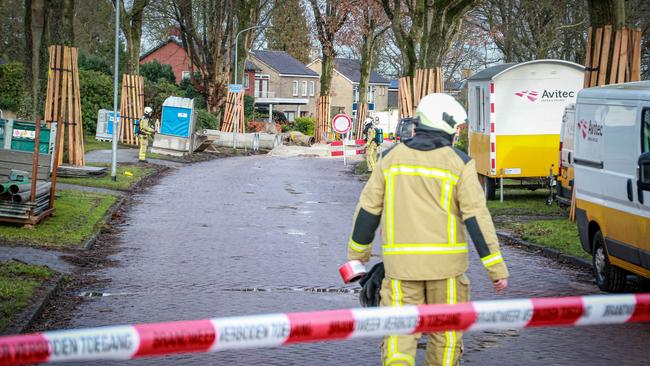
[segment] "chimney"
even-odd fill
[[[167,31],[169,37],[175,37],[179,39],[181,38],[181,31],[179,27],[169,27]]]

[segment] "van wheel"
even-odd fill
[[[593,266],[597,285],[601,290],[611,292],[621,292],[625,289],[626,281],[626,272],[621,268],[611,265],[604,245],[604,240],[602,234],[599,229],[595,234],[593,238]]]
[[[482,175],[480,176],[486,200],[495,200],[496,198],[496,180]]]

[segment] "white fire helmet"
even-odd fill
[[[416,111],[416,115],[419,119],[418,126],[439,130],[451,135],[455,133],[458,126],[467,123],[467,114],[462,105],[455,100],[452,96],[442,93],[434,93],[426,96],[420,100]]]
[[[151,107],[145,107],[144,110],[144,115],[147,116],[151,116],[151,115],[153,111]]]

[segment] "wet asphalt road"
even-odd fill
[[[135,197],[136,203],[126,215],[127,223],[121,225],[117,253],[111,257],[118,264],[96,271],[100,287],[85,289],[110,295],[84,299],[69,327],[81,327],[205,318],[275,312],[303,311],[357,307],[356,295],[344,292],[313,292],[317,289],[343,289],[336,267],[345,261],[346,244],[354,208],[363,184],[345,170],[340,161],[322,159],[255,156],[223,159],[181,167],[163,179],[148,192]],[[647,364],[650,339],[650,325],[623,325],[606,327],[541,329],[518,331],[472,333],[465,336],[464,364],[489,365],[587,365]],[[139,365],[379,365],[379,339],[298,345],[282,348],[177,356],[127,362]],[[505,297],[526,297],[580,295],[598,293],[588,274],[559,265],[548,259],[506,246],[503,250],[511,271],[511,288]],[[476,254],[472,254],[471,278],[474,299],[496,298]]]

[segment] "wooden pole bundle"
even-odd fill
[[[122,80],[120,111],[120,121],[118,133],[121,142],[126,144],[135,145],[139,143],[134,131],[134,127],[135,121],[143,117],[144,113],[144,80],[143,76],[124,74]]]
[[[233,132],[234,128],[235,109],[237,112],[237,133],[245,133],[244,118],[244,92],[234,93],[228,91],[226,102],[223,121],[220,128],[224,132]]]
[[[330,112],[331,100],[329,96],[319,96],[317,103],[317,120],[315,128],[315,138],[318,143],[326,142],[331,131],[331,120]]]
[[[355,132],[356,139],[361,139],[363,134],[364,122],[368,115],[368,104],[366,103],[359,103],[357,109],[356,121]]]
[[[67,135],[67,160],[70,165],[79,166],[85,165],[84,152],[82,115],[79,84],[78,53],[77,48],[55,45],[49,47],[49,60],[47,89],[45,101],[45,121],[49,128],[52,122],[57,122],[57,129],[61,130],[60,137],[56,145],[59,150],[58,163],[62,163],[64,155],[64,147]]]
[[[635,29],[622,28],[614,31],[611,24],[597,29],[589,28],[588,35],[588,42],[586,52],[584,83],[585,88],[640,80],[641,44],[641,30]]]
[[[402,118],[409,117],[413,117],[420,100],[425,96],[432,93],[444,93],[444,78],[442,68],[438,67],[433,69],[417,69],[414,77],[403,77],[399,79],[398,104],[399,102],[400,115]]]

